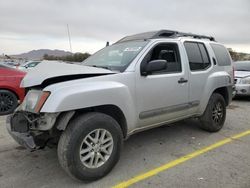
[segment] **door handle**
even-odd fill
[[[179,84],[188,82],[189,81],[183,78],[180,78],[178,81]]]

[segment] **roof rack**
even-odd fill
[[[189,33],[184,33],[181,32],[177,33],[177,36],[180,37],[190,37],[200,39],[207,39],[211,41],[215,41],[215,38],[211,36],[200,35]]]
[[[189,33],[180,32],[171,30],[159,30],[161,31],[156,31],[141,33],[129,36],[127,36],[123,38],[118,41],[117,42],[117,43],[134,40],[143,40],[159,38],[169,38],[186,37],[191,37],[197,39],[207,39],[211,41],[215,41],[215,38],[211,36],[200,35]]]

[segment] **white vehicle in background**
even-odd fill
[[[19,66],[18,69],[23,71],[27,71],[35,67],[36,66],[40,63],[42,62],[40,61],[29,61],[25,63],[24,64]]]
[[[19,64],[21,63],[13,62],[9,61],[11,62],[4,62],[2,63],[8,66],[14,68],[16,68],[21,65]]]
[[[250,96],[250,61],[238,61],[234,63],[235,73],[235,84],[236,96]]]

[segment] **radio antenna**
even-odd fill
[[[70,49],[70,50],[72,54],[72,49],[71,40],[69,28],[69,25],[67,23],[67,28],[69,41]]]

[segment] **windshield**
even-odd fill
[[[104,48],[88,58],[84,62],[83,60],[83,65],[88,66],[99,67],[122,72],[125,70],[132,61],[146,45],[149,41],[131,41],[129,42],[125,42],[112,45]]]
[[[20,66],[25,67],[34,67],[41,62],[28,62]]]
[[[250,61],[245,61],[247,62],[235,62],[234,66],[236,71],[250,71]]]

